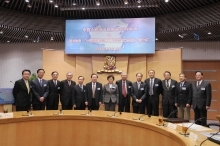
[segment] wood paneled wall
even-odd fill
[[[219,87],[220,79],[220,75],[219,77],[220,71],[220,62],[218,61],[184,61],[183,64],[183,71],[186,75],[187,80],[192,83],[193,82],[195,81],[195,71],[199,70],[203,72],[204,81],[205,80],[211,83],[212,89],[212,100],[210,109],[208,111],[208,119],[215,119],[216,121],[216,115],[218,115],[220,110],[219,101],[220,101],[218,96],[220,93],[220,85]],[[191,110],[191,118],[195,118],[193,117],[194,115],[193,110]]]

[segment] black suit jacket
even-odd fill
[[[15,106],[23,106],[23,107],[28,105],[29,107],[30,105],[30,99],[31,89],[29,89],[30,92],[28,94],[28,90],[26,86],[24,79],[23,78],[21,79],[16,81],[14,85],[13,91],[13,95],[15,100]],[[31,84],[28,80],[29,86],[31,88]]]
[[[60,81],[57,80],[57,84],[56,87],[53,80],[54,79],[48,81],[49,91],[49,92],[47,100],[47,105],[52,105],[53,103],[58,105],[59,101],[59,97],[60,87]]]
[[[179,104],[178,105],[178,107],[182,105],[184,107],[186,107],[186,103],[187,104],[191,105],[192,99],[192,84],[186,81],[185,81],[183,85],[182,86],[182,90],[180,87],[180,82],[176,84],[175,95],[176,93],[175,99],[175,103]]]
[[[103,97],[102,92],[102,84],[98,82],[96,82],[95,98],[96,107],[97,106],[99,106],[99,102],[102,102],[102,95]],[[88,106],[91,106],[92,102],[92,82],[86,84],[87,92]]]
[[[123,97],[124,99],[123,92],[123,88],[122,90],[123,86],[122,88],[123,84],[122,82],[124,81],[120,80],[117,80],[119,81],[116,81],[117,86],[118,84],[119,98],[119,104],[121,104]],[[131,95],[132,82],[128,80],[126,80],[127,93],[127,97],[129,97],[129,100]],[[130,104],[130,99],[129,102]]]
[[[192,85],[192,93],[193,91],[192,103],[194,110],[197,107],[202,110],[206,109],[206,106],[210,106],[211,104],[212,95],[212,91],[211,84],[208,82],[203,80],[201,84],[200,85],[199,89],[197,89],[197,85],[195,84],[198,82],[194,82]]]
[[[48,81],[43,79],[42,80],[42,88],[40,85],[38,78],[34,80],[33,80],[31,84],[32,84],[32,95],[33,95],[32,99],[32,103],[35,104],[42,104],[40,103],[46,104],[47,99],[49,91]],[[44,101],[42,102],[39,101],[40,97],[44,97]]]
[[[173,105],[174,107],[175,103],[175,90],[177,82],[176,80],[171,79],[171,83],[169,87],[171,88],[167,89],[166,84],[164,79],[162,82],[162,89],[163,87],[162,96],[162,104],[165,105]]]
[[[76,84],[74,81],[71,81],[71,86],[68,85],[68,81],[67,80],[63,80],[62,82],[61,80],[60,87],[60,100],[63,106],[64,105],[68,105],[69,101],[70,102],[72,103],[73,89]]]
[[[87,90],[86,86],[83,85],[83,91],[81,91],[81,87],[80,89],[79,84],[78,84],[74,86],[73,94],[72,98],[73,96],[72,102],[73,106],[75,103],[76,107],[80,107],[81,105],[81,104],[85,106],[85,102],[88,101],[87,98]]]
[[[162,83],[160,79],[156,78],[154,78],[153,89],[153,91],[154,97],[153,97],[156,102],[159,102],[159,96],[162,92]],[[150,89],[150,78],[149,78],[145,80],[145,82],[147,86],[148,94],[147,92],[148,97],[147,95],[149,102],[152,100],[149,95]]]
[[[137,82],[133,82],[132,85],[131,95],[133,100],[132,101],[132,105],[135,106],[145,106],[146,102],[146,94],[148,91],[147,92],[147,87],[145,83],[143,82],[141,82],[139,90],[138,91],[138,87]],[[141,99],[142,101],[141,103],[137,103],[136,100],[137,99]]]

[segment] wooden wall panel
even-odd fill
[[[216,119],[216,115],[219,114],[220,109],[219,105],[220,99],[219,100],[220,88],[219,84],[220,82],[220,75],[219,77],[220,69],[219,71],[220,62],[218,61],[184,61],[183,64],[183,71],[186,75],[187,76],[187,80],[192,83],[193,82],[195,81],[195,71],[199,70],[203,72],[203,79],[209,81],[212,87],[212,100],[210,110],[208,110],[208,119]],[[193,110],[191,110],[191,118],[193,118],[194,114]]]

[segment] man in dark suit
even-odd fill
[[[119,96],[119,106],[118,111],[123,112],[123,111],[128,112],[130,112],[130,100],[131,92],[132,82],[128,80],[127,79],[127,74],[126,72],[122,72],[121,75],[121,80],[116,81],[117,86],[118,84]]]
[[[32,84],[32,93],[33,97],[32,98],[33,110],[45,110],[45,108],[47,97],[49,92],[48,81],[43,79],[42,79],[45,73],[44,69],[39,69],[38,68],[37,73],[38,78],[32,81],[31,86]]]
[[[204,126],[206,126],[207,122],[207,110],[210,108],[212,96],[212,91],[211,84],[203,79],[203,73],[200,71],[196,71],[195,74],[196,81],[192,84],[192,93],[193,91],[192,100],[192,106],[194,110],[195,115],[194,119],[196,120],[200,118],[205,117],[205,119],[200,120],[202,121],[198,121],[195,123]]]
[[[190,109],[192,98],[192,87],[191,83],[190,83],[186,81],[186,77],[184,73],[180,73],[179,75],[179,79],[180,81],[181,82],[177,83],[175,91],[176,92],[175,95],[176,93],[175,100],[175,106],[177,107],[178,111],[178,118],[182,118],[188,120],[190,120]]]
[[[60,85],[60,81],[58,80],[56,79],[58,79],[58,75],[59,75],[57,71],[55,71],[51,73],[52,79],[48,81],[49,90],[49,94],[47,100],[47,104],[46,109],[49,110],[58,110],[59,98]]]
[[[91,82],[86,84],[87,91],[88,105],[88,109],[91,110],[89,109],[94,110],[99,110],[99,107],[102,103],[102,84],[98,82],[97,83],[98,75],[93,73],[91,76],[91,80],[92,80]]]
[[[72,105],[73,91],[73,87],[77,84],[73,81],[72,80],[73,74],[70,72],[69,71],[66,75],[67,79],[62,81],[60,84],[60,100],[62,105],[62,109],[65,110],[72,110]]]
[[[169,71],[165,71],[164,76],[165,80],[162,81],[162,89],[163,87],[162,96],[162,103],[163,113],[163,117],[168,117],[168,115],[171,119],[172,118],[176,117],[176,113],[174,113],[171,115],[170,115],[175,109],[176,111],[175,102],[175,90],[177,82],[176,80],[171,79],[171,73]]]
[[[78,79],[78,84],[74,86],[73,94],[72,98],[73,96],[72,102],[73,100],[73,104],[74,110],[85,110],[86,106],[88,105],[87,94],[87,90],[86,86],[83,85],[84,79],[84,77],[83,76],[79,76]]]
[[[16,111],[25,111],[30,110],[30,96],[31,92],[30,91],[30,87],[31,83],[28,80],[31,74],[31,71],[26,69],[22,71],[22,79],[16,81],[13,89],[13,94],[15,101]]]
[[[146,97],[146,93],[148,92],[147,89],[147,87],[145,83],[141,81],[143,76],[141,73],[137,73],[136,76],[137,81],[133,83],[132,84],[131,96],[133,100],[132,101],[133,109],[133,113],[136,113],[145,114]]]
[[[145,80],[145,82],[147,86],[148,93],[146,94],[148,95],[147,102],[147,114],[152,115],[152,111],[153,111],[153,115],[155,116],[159,116],[159,95],[161,94],[162,90],[162,83],[160,79],[156,78],[155,77],[155,71],[153,70],[149,70],[148,72],[149,78]]]

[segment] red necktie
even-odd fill
[[[126,97],[127,95],[126,91],[125,82],[123,82],[123,96]]]

